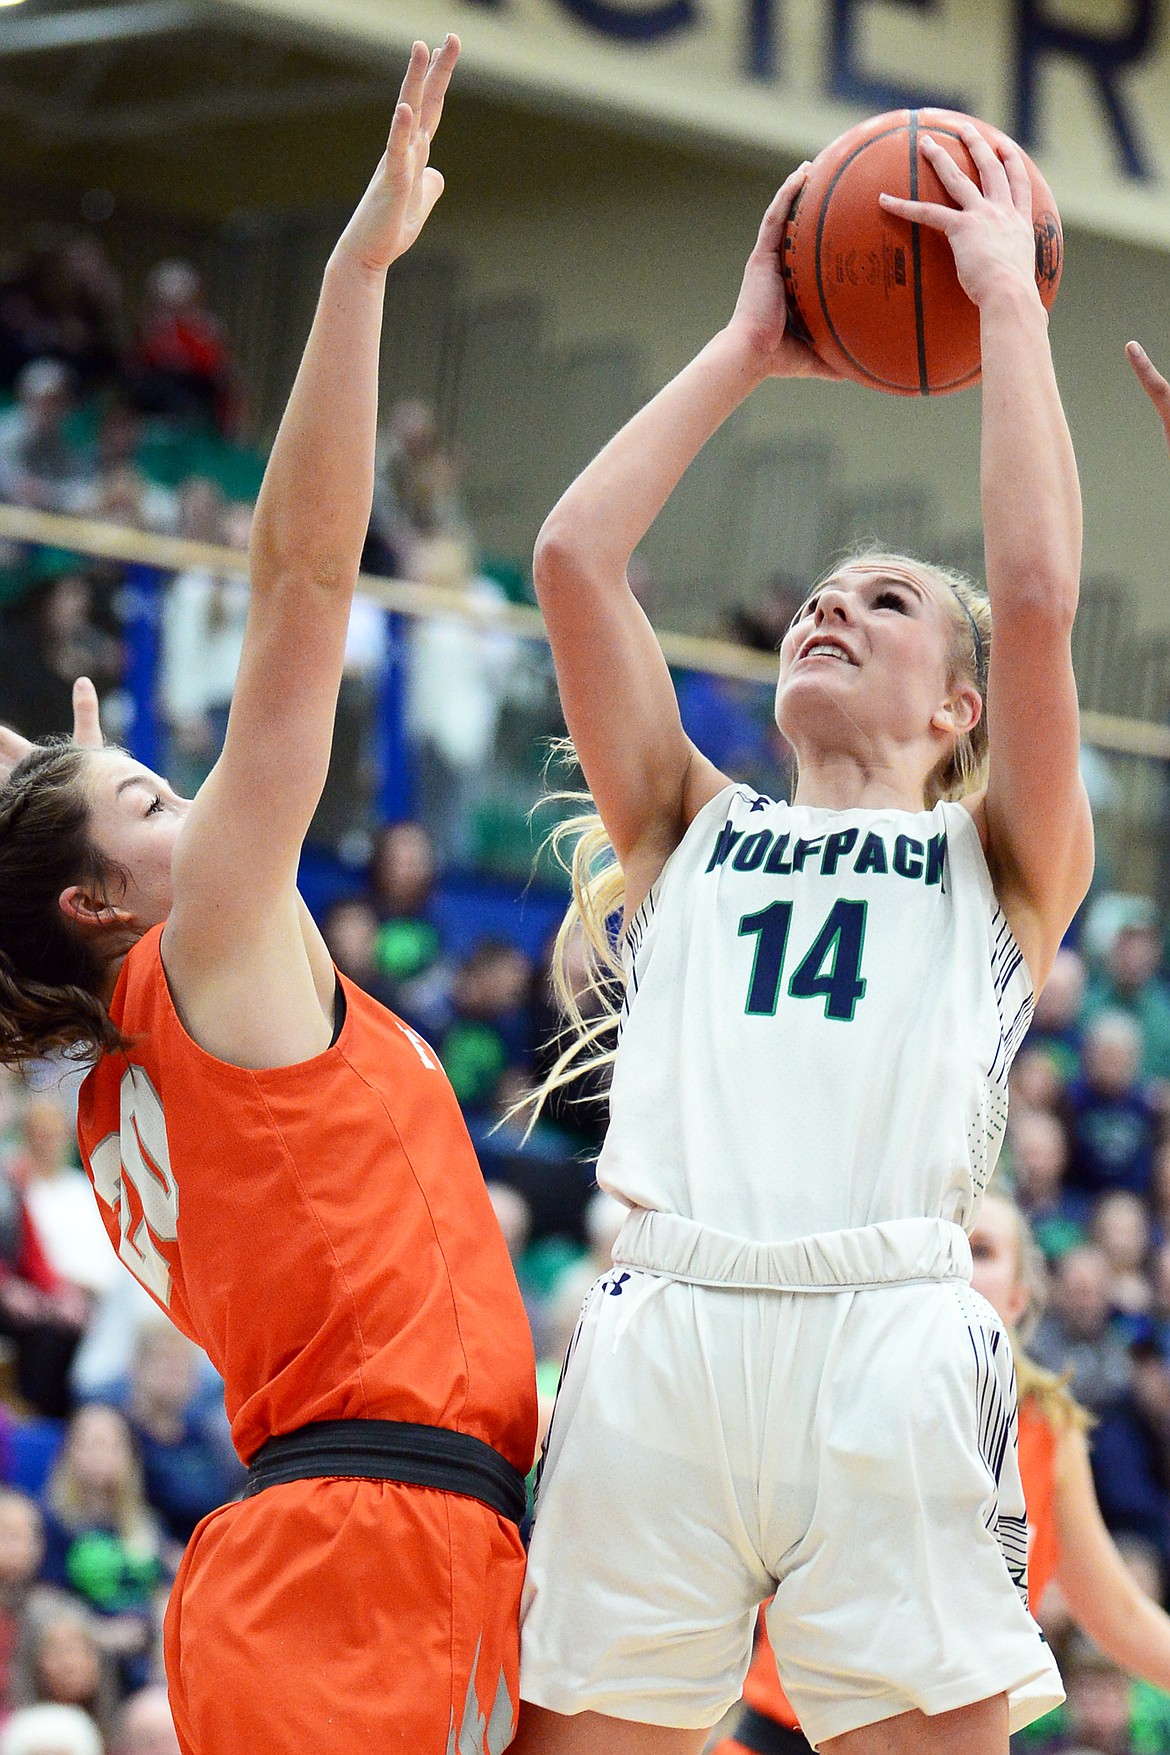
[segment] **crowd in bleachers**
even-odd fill
[[[595,1187],[592,1167],[607,1121],[603,1078],[553,1097],[529,1134],[515,1108],[552,1067],[559,1045],[549,957],[564,890],[485,881],[499,836],[511,834],[526,868],[533,844],[525,819],[557,715],[547,653],[451,616],[430,618],[412,633],[404,706],[416,816],[376,830],[369,757],[371,702],[387,653],[384,617],[359,601],[351,630],[331,782],[312,838],[324,861],[305,883],[337,965],[435,1045],[465,1111],[533,1323],[542,1393],[550,1396],[585,1287],[607,1264],[621,1209]],[[0,1076],[0,1755],[34,1755],[44,1744],[83,1755],[162,1755],[177,1748],[161,1691],[160,1614],[182,1545],[198,1517],[240,1488],[218,1380],[114,1259],[74,1152],[70,1092],[46,1072],[30,1079]],[[1064,1373],[1094,1418],[1093,1463],[1102,1511],[1147,1590],[1163,1597],[1170,1570],[1170,984],[1162,921],[1150,899],[1102,894],[1087,908],[1075,947],[1062,950],[1013,1073],[1011,1119],[1001,1170],[1031,1221],[1043,1259],[1042,1313],[1028,1344],[1040,1363]],[[158,263],[131,315],[117,274],[91,239],[39,248],[0,276],[0,501],[245,548],[260,460],[240,442],[244,407],[230,350],[189,263]],[[39,544],[0,544],[0,718],[36,737],[69,729],[71,680],[82,671],[97,681],[109,732],[133,736],[126,691],[126,570]],[[365,558],[368,570],[470,589],[486,604],[523,593],[522,574],[478,557],[455,458],[428,406],[404,401],[389,413]],[[181,792],[197,788],[221,748],[247,611],[247,582],[195,567],[166,580],[160,601],[158,690],[165,767]],[[1071,1705],[1027,1739],[1028,1748],[1114,1755],[1170,1754],[1170,1699],[1129,1681],[1069,1635],[1055,1589],[1042,1617],[1067,1658]],[[759,688],[691,671],[676,677],[686,729],[725,771],[774,795],[785,783],[785,751]],[[722,631],[747,647],[773,650],[803,595],[802,581],[781,577]],[[585,993],[585,962],[570,944],[569,975]],[[655,582],[639,567],[631,580],[649,607]],[[500,779],[509,739],[520,753],[506,785]],[[517,871],[515,847],[495,869]]]

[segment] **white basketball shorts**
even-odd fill
[[[714,1725],[741,1693],[757,1604],[774,1593],[767,1623],[783,1683],[812,1745],[914,1708],[933,1715],[1006,1692],[1013,1732],[1064,1698],[1056,1665],[1025,1605],[1026,1520],[1017,1459],[1014,1376],[1007,1334],[989,1305],[969,1289],[970,1251],[959,1227],[912,1219],[773,1246],[748,1244],[667,1214],[632,1213],[617,1243],[614,1267],[591,1288],[565,1367],[542,1467],[523,1607],[521,1698],[566,1715],[589,1710],[639,1722],[697,1729]]]

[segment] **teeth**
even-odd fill
[[[832,657],[845,662],[849,662],[848,656],[838,647],[825,643],[816,643],[806,651],[805,656],[823,655]]]

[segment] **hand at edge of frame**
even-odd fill
[[[353,256],[371,273],[382,273],[414,244],[445,187],[442,175],[428,163],[431,142],[438,127],[448,86],[461,49],[459,39],[451,33],[432,53],[421,40],[414,44],[392,121],[386,149],[363,196],[342,235],[337,251]]]
[[[1161,421],[1168,445],[1170,445],[1170,382],[1158,371],[1141,345],[1134,340],[1126,344],[1126,355],[1134,372],[1154,407]]]
[[[99,720],[98,698],[92,681],[86,677],[79,677],[73,685],[72,702],[74,720],[72,740],[78,746],[88,748],[102,748],[104,743]],[[6,780],[15,768],[36,746],[10,727],[0,725],[0,783]]]

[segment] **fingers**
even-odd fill
[[[805,161],[793,171],[781,186],[765,211],[758,234],[757,246],[777,248],[782,230],[790,215],[797,196],[807,179],[810,166],[809,161]]]
[[[35,747],[25,738],[8,726],[0,725],[0,782],[5,780],[18,763]]]
[[[1017,211],[1031,222],[1033,217],[1033,188],[1024,155],[1013,142],[1005,142],[1000,151],[1012,201]]]
[[[430,58],[426,43],[418,40],[413,45],[399,96],[399,105],[406,104],[415,116],[419,115]]]
[[[88,677],[80,677],[73,683],[72,704],[74,721],[73,742],[80,746],[90,748],[102,748],[104,741],[100,725],[98,699],[95,687]]]
[[[1139,343],[1132,341],[1126,345],[1126,355],[1138,379],[1157,411],[1170,439],[1170,383],[1157,369]]]
[[[979,175],[980,186],[983,194],[993,200],[1002,201],[1010,198],[1010,187],[1005,165],[997,152],[978,128],[970,124],[963,124],[959,131],[961,139],[971,156]]]
[[[946,193],[958,208],[968,208],[977,202],[982,192],[980,188],[960,167],[943,146],[929,135],[921,135],[920,140],[920,150],[938,177]]]
[[[947,234],[953,229],[961,210],[940,204],[912,200],[883,192],[877,197],[883,209],[912,223],[918,223]]]
[[[434,51],[427,69],[422,94],[420,115],[421,127],[428,139],[433,138],[441,119],[445,97],[461,47],[459,38],[450,32],[442,44]]]

